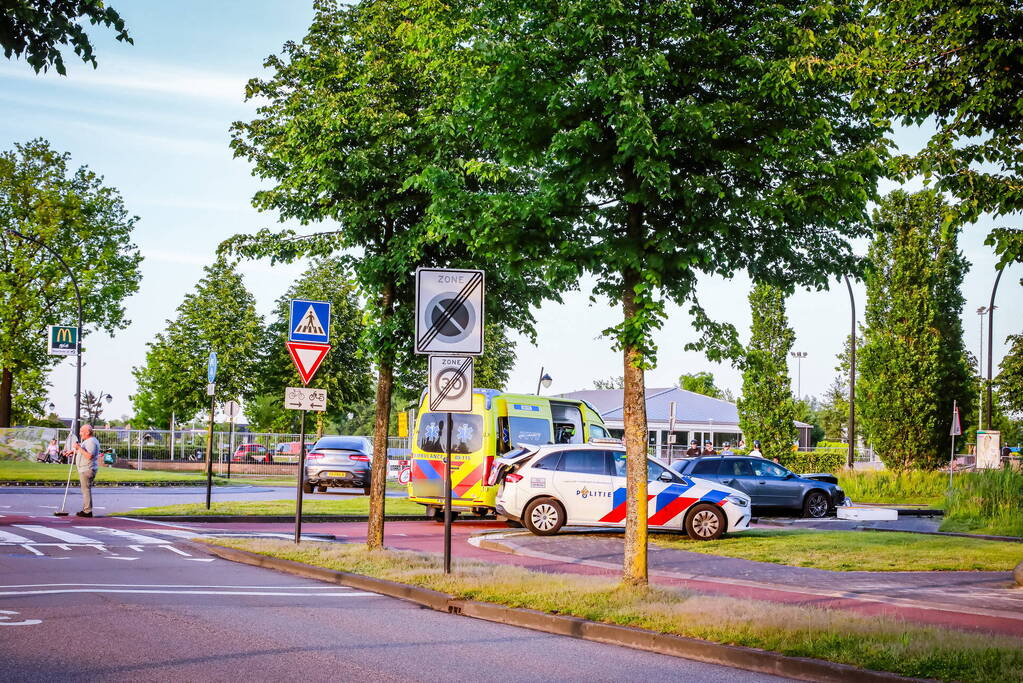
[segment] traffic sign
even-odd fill
[[[286,409],[301,410],[323,411],[326,409],[327,397],[327,391],[322,389],[290,387],[285,390],[284,406]]]
[[[329,335],[331,306],[329,302],[295,299],[291,301],[291,308],[289,330],[289,340],[294,341],[324,344],[329,344]]]
[[[458,354],[481,355],[483,351],[484,301],[485,278],[483,270],[466,270],[419,268],[417,272],[416,289],[416,317],[415,352],[421,354]]]
[[[318,369],[331,348],[330,345],[289,341],[286,345],[304,384],[308,384]]]
[[[77,355],[78,326],[70,326],[50,325],[48,331],[48,355],[57,355],[72,356]]]
[[[429,409],[434,412],[472,412],[473,360],[471,356],[433,356],[429,356]]]
[[[230,400],[225,404],[223,409],[228,418],[232,420],[240,414],[241,408],[238,402],[233,400]]]
[[[950,436],[958,436],[962,434],[962,431],[959,410],[957,404],[953,409],[953,414],[952,423],[950,431]]]
[[[208,360],[208,383],[215,383],[218,365],[217,354],[216,352],[210,352]]]

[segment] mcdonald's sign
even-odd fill
[[[77,355],[77,346],[79,329],[75,326],[64,326],[54,325],[49,327],[48,340],[48,351],[50,355],[61,355],[70,356]]]

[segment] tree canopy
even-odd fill
[[[714,376],[711,372],[704,371],[693,373],[683,373],[679,378],[679,387],[685,390],[720,399],[734,402],[734,398],[729,390],[720,388],[716,386]]]
[[[976,399],[964,346],[961,319],[964,300],[960,287],[969,265],[957,246],[958,228],[945,221],[950,208],[934,189],[911,194],[897,190],[886,196],[875,213],[876,233],[869,249],[866,275],[867,297],[862,347],[858,352],[857,407],[863,434],[889,468],[935,467],[947,461],[948,431],[955,399],[966,414]]]
[[[999,372],[995,380],[1002,405],[1009,411],[1018,415],[1023,415],[1023,334],[1011,335],[1007,340],[1010,346],[1008,351],[999,365]]]
[[[86,331],[100,329],[110,334],[128,325],[122,301],[139,290],[141,256],[131,238],[137,218],[129,214],[117,189],[103,185],[103,179],[85,166],[72,168],[70,154],[56,151],[44,139],[36,139],[0,153],[0,376],[0,428],[40,414],[45,394],[45,375],[62,357],[48,355],[44,340],[48,324],[75,324],[78,315],[75,293],[69,273],[39,241],[55,251],[75,274],[81,294]],[[88,336],[83,334],[83,347],[88,348]]]
[[[102,25],[115,31],[117,40],[132,44],[133,40],[128,33],[125,23],[117,11],[101,0],[4,0],[0,7],[0,44],[6,57],[23,57],[36,72],[48,70],[52,66],[59,74],[66,75],[66,69],[61,51],[62,46],[69,46],[85,62],[97,66],[91,39],[84,24]]]

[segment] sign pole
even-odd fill
[[[230,418],[229,439],[229,449],[227,463],[227,478],[230,479],[231,475],[231,463],[234,453],[234,417],[233,414]]]
[[[451,547],[452,499],[452,440],[453,420],[452,413],[448,411],[446,426],[446,462],[444,482],[445,494],[444,517],[444,574],[451,574]]]
[[[949,489],[951,492],[953,485],[953,476],[955,456],[955,445],[956,437],[961,431],[957,405],[957,401],[954,399],[953,414],[953,424],[951,429],[952,445],[950,457],[949,478]]]
[[[208,443],[206,463],[206,473],[207,477],[206,486],[206,508],[208,511],[211,507],[212,467],[213,436],[215,412],[215,395],[211,391],[211,398],[210,413],[208,429]]]
[[[296,511],[294,541],[296,544],[300,543],[303,495],[305,479],[305,426],[306,410],[300,410],[300,445],[296,494]]]

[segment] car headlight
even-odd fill
[[[750,503],[750,499],[744,496],[741,496],[737,494],[731,494],[726,496],[725,500],[739,507],[748,507]]]

